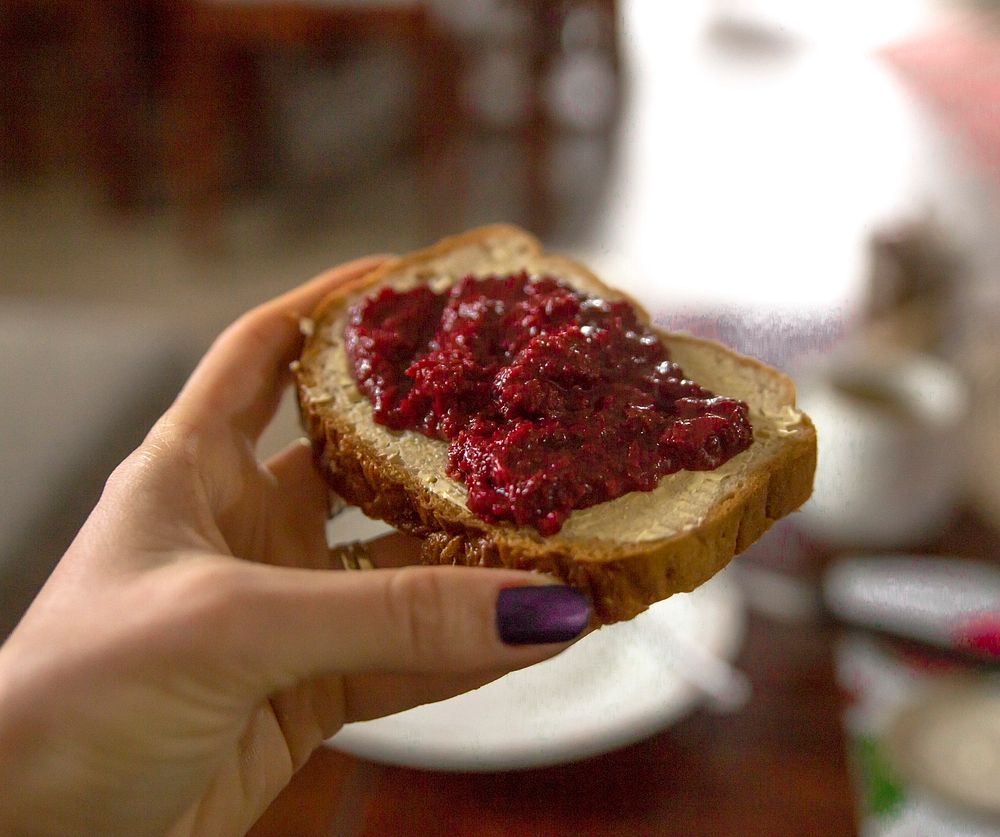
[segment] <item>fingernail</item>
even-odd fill
[[[589,621],[590,607],[585,597],[571,588],[560,585],[541,585],[502,589],[499,593],[496,610],[496,624],[501,640],[506,644],[532,644],[564,642],[577,637],[584,629]]]

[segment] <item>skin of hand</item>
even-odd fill
[[[263,463],[254,450],[289,381],[288,366],[301,349],[298,321],[327,293],[364,275],[380,261],[367,259],[337,268],[242,317],[217,339],[176,400],[136,451],[113,472],[97,506],[16,630],[0,649],[0,833],[133,835],[243,834],[321,742],[348,722],[376,717],[463,692],[561,651],[569,642],[506,645],[497,633],[497,600],[503,588],[548,585],[546,578],[516,571],[398,565],[415,560],[414,542],[398,534],[373,546],[379,568],[362,573],[332,569],[324,532],[330,498],[306,444],[300,441]]]

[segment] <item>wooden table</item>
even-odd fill
[[[854,835],[853,803],[839,721],[839,699],[832,675],[829,628],[811,632],[753,617],[740,664],[753,681],[754,696],[744,711],[727,717],[702,710],[662,734],[622,750],[572,765],[522,772],[478,774],[453,774],[380,766],[326,749],[318,751],[252,830],[253,837],[288,835],[476,835],[684,835],[707,834],[778,835]]]
[[[453,774],[380,766],[326,749],[318,751],[252,830],[253,837],[288,835],[447,835],[457,837],[516,834],[547,835],[685,835],[708,834],[773,835],[854,835],[853,802],[839,720],[840,702],[832,671],[831,643],[834,627],[826,625],[808,629],[753,616],[739,664],[753,682],[753,698],[741,713],[723,716],[703,709],[659,735],[619,751],[571,765],[521,772],[477,774]]]
[[[617,751],[574,764],[522,772],[466,774],[423,771],[378,765],[325,748],[317,751],[251,831],[251,837],[382,837],[386,835],[469,837],[592,835],[763,835],[832,836],[857,834],[856,809],[840,721],[843,700],[834,679],[832,650],[839,626],[821,618],[817,623],[784,622],[751,613],[747,639],[736,664],[752,679],[753,697],[740,713],[721,716],[703,708],[655,737]],[[928,553],[995,559],[1000,552],[1000,533],[972,511],[961,511],[935,542],[924,546]],[[741,559],[781,567],[814,586],[831,555],[798,538],[792,529]]]

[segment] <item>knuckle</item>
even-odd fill
[[[103,496],[134,496],[140,492],[154,480],[159,468],[159,461],[155,452],[144,444],[117,465],[105,481]]]
[[[256,674],[254,650],[247,640],[247,613],[254,613],[255,599],[253,580],[234,562],[190,556],[176,563],[159,568],[149,575],[140,589],[135,590],[134,609],[142,628],[137,632],[143,665],[161,665],[166,661],[217,684],[245,681]]]
[[[219,344],[227,344],[250,345],[256,347],[266,346],[273,331],[273,315],[266,304],[246,312],[237,319],[220,335]]]
[[[115,467],[106,480],[104,486],[104,496],[125,492],[139,480],[144,469],[141,459],[140,448],[131,454]]]
[[[224,441],[226,430],[219,425],[186,417],[183,410],[171,409],[158,421],[145,440],[141,448],[149,459],[168,462],[175,467],[180,467],[189,470],[197,470],[206,455],[218,447]]]
[[[190,632],[188,637],[192,644],[206,643],[210,647],[233,647],[231,640],[238,627],[238,621],[234,616],[253,608],[253,588],[236,562],[212,561],[199,562],[195,558],[183,571],[167,593],[174,601],[177,629]]]
[[[440,574],[425,568],[401,568],[393,574],[385,587],[386,609],[390,620],[407,652],[418,665],[439,667],[454,655],[454,647],[460,632]]]
[[[191,475],[198,472],[203,442],[200,432],[196,428],[170,420],[168,413],[150,432],[145,440],[111,472],[104,484],[104,496],[122,496],[135,497],[151,490],[163,480],[177,480],[176,484],[186,484]]]

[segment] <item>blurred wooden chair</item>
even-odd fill
[[[457,104],[457,53],[433,21],[424,3],[417,0],[303,0],[299,2],[266,2],[262,0],[187,0],[174,6],[170,30],[164,122],[164,154],[166,178],[171,199],[181,211],[186,232],[194,243],[211,247],[219,243],[221,214],[227,186],[227,146],[234,135],[240,135],[245,167],[267,166],[266,145],[267,133],[256,59],[270,51],[307,49],[321,56],[336,56],[338,48],[369,38],[394,40],[409,52],[420,77],[415,140],[427,167],[433,165],[449,135]]]
[[[141,53],[142,30],[154,16],[159,0],[8,0],[0,5],[0,171],[15,177],[30,176],[54,166],[81,167],[108,204],[121,211],[132,209],[141,199],[143,174],[157,164],[143,121],[143,104],[149,82]]]

